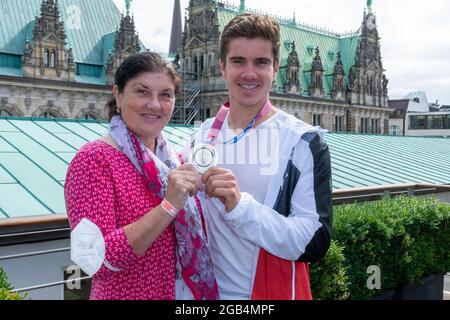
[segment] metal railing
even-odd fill
[[[93,278],[89,276],[85,277],[56,282],[33,286],[24,288],[11,290],[11,293],[16,293],[27,292],[42,289],[58,286],[63,285],[69,284],[74,282],[92,279]]]
[[[19,237],[35,235],[52,233],[65,232],[70,232],[70,228],[60,228],[58,229],[40,230],[24,232],[16,233],[0,234],[0,238],[4,238]]]
[[[93,279],[89,276],[85,276],[87,277],[82,277],[60,281],[52,282],[16,289],[11,290],[11,293],[18,293],[31,291],[69,284],[76,282],[80,282],[86,280]],[[64,248],[54,249],[38,251],[19,254],[4,256],[0,256],[0,261],[4,261],[9,260],[30,257],[64,252],[68,252],[72,249],[69,246]]]
[[[450,185],[419,184],[412,183],[410,184],[386,185],[367,187],[347,189],[342,189],[333,191],[333,203],[334,205],[359,201],[372,201],[377,200],[385,196],[392,196],[407,195],[411,197],[414,196],[439,193],[450,192]]]
[[[66,248],[64,248],[48,250],[34,252],[28,253],[20,254],[5,256],[0,256],[0,261],[10,260],[12,259],[28,257],[42,255],[55,253],[64,252],[70,251],[70,247]]]

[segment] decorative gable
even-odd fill
[[[323,97],[324,93],[323,80],[323,76],[324,70],[319,48],[318,46],[315,50],[315,56],[312,62],[311,67],[311,81],[309,91],[310,91],[310,95],[316,97]]]
[[[195,36],[193,36],[188,42],[185,47],[187,49],[193,48],[197,48],[201,46],[202,44],[202,40]]]
[[[121,63],[128,57],[133,54],[140,52],[141,48],[139,37],[136,31],[135,25],[134,18],[129,16],[129,8],[127,5],[127,12],[126,16],[122,16],[120,24],[120,29],[115,35],[114,47],[114,51],[109,54],[108,60],[106,68],[107,78],[107,83],[113,86],[114,82],[114,76]]]
[[[42,79],[73,81],[74,79],[75,65],[72,50],[66,48],[66,41],[67,37],[64,28],[64,24],[60,19],[60,15],[58,5],[58,1],[48,0],[43,0],[41,7],[41,15],[36,18],[33,33],[33,40],[30,42],[28,38],[24,49],[23,62],[23,70],[26,77]]]
[[[294,41],[288,45],[291,47],[291,51],[289,54],[287,61],[286,69],[286,73],[285,92],[288,93],[301,94],[300,74],[301,70],[300,69],[300,64],[297,51],[296,50],[295,41]]]

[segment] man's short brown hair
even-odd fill
[[[226,64],[226,56],[228,53],[229,42],[235,38],[243,37],[251,39],[260,38],[271,41],[273,50],[274,63],[279,61],[280,41],[280,27],[278,21],[268,16],[253,14],[242,14],[244,15],[239,15],[232,19],[226,26],[221,34],[220,49],[220,58],[222,63]]]

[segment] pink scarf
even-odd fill
[[[196,300],[214,300],[219,298],[218,287],[215,277],[211,257],[207,245],[206,237],[203,231],[201,217],[201,208],[195,198],[188,198],[185,207],[173,221],[177,243],[177,256],[178,262],[181,267],[181,274],[184,281],[191,291]],[[178,160],[162,135],[158,139],[157,151],[160,155],[159,158],[146,148],[142,142],[127,127],[120,116],[116,116],[111,120],[109,132],[121,150],[130,160],[144,177],[148,190],[163,199],[167,190],[167,178],[171,170],[175,169],[179,164]],[[173,279],[175,284],[175,273]]]

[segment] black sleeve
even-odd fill
[[[317,211],[319,217],[319,221],[322,225],[317,231],[307,246],[303,255],[301,255],[298,261],[314,263],[317,262],[324,257],[330,245],[332,232],[332,215],[333,211],[332,200],[331,173],[331,162],[329,148],[319,133],[308,133],[302,138],[309,142],[309,146],[313,157],[314,165],[314,192]]]

